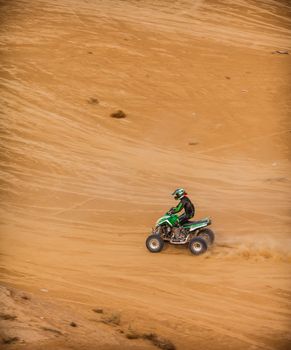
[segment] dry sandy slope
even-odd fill
[[[290,55],[271,54],[276,50],[291,50],[290,7],[287,1],[191,1],[34,1],[1,2],[1,70],[2,102],[1,127],[1,256],[2,278],[5,283],[37,294],[44,287],[53,302],[71,303],[76,312],[85,314],[94,306],[109,307],[121,313],[125,328],[130,324],[142,331],[154,331],[170,339],[181,349],[287,349],[290,342],[291,297],[290,272]],[[169,247],[161,254],[152,255],[145,250],[144,241],[155,219],[173,204],[169,195],[176,186],[185,186],[197,206],[197,218],[211,214],[217,236],[217,245],[206,256],[193,258],[185,248]],[[124,110],[128,116],[122,120],[111,119],[108,115],[118,109]]]
[[[93,349],[110,350],[120,349],[120,347],[127,349],[146,349],[151,350],[156,348],[150,340],[138,339],[127,339],[128,336],[134,334],[133,331],[123,327],[120,321],[119,314],[113,313],[107,309],[96,309],[90,310],[82,316],[78,311],[77,313],[68,307],[61,307],[47,300],[47,298],[42,298],[26,293],[20,292],[12,288],[7,288],[0,286],[0,293],[1,296],[0,303],[1,310],[0,321],[1,348],[11,350],[20,348],[24,350],[45,349],[57,349],[61,348],[70,349],[74,348],[83,349]],[[170,347],[169,341],[156,337],[159,342]]]

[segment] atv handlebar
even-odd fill
[[[174,208],[171,208],[166,214],[170,215],[174,214]]]

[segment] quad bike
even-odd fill
[[[207,218],[197,221],[189,221],[180,226],[178,216],[169,211],[163,216],[157,220],[155,228],[152,230],[152,234],[146,239],[146,246],[149,251],[153,253],[158,253],[164,248],[164,242],[167,242],[178,245],[187,244],[192,254],[197,255],[205,253],[209,246],[213,244],[215,237],[214,232],[210,229],[205,227],[211,225],[211,219]]]

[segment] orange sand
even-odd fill
[[[277,50],[291,50],[291,8],[288,1],[220,0],[191,1],[117,0],[17,0],[0,2],[1,28],[1,180],[0,231],[1,247],[0,266],[3,285],[31,293],[45,305],[55,327],[62,329],[62,317],[69,303],[71,312],[82,320],[84,335],[47,338],[37,331],[37,320],[32,323],[36,333],[21,333],[21,324],[29,330],[29,313],[32,306],[13,301],[9,308],[18,314],[19,324],[12,329],[24,342],[3,346],[12,349],[129,349],[154,349],[148,340],[128,340],[120,332],[132,328],[140,332],[153,332],[173,342],[177,349],[250,349],[290,349],[291,338],[290,229],[290,71],[291,55],[272,53]],[[169,247],[159,254],[150,254],[143,244],[156,219],[175,204],[169,194],[178,186],[184,186],[197,207],[196,219],[211,215],[218,240],[213,249],[202,257],[192,257],[185,247]],[[121,314],[121,325],[113,327],[92,321],[90,314],[95,306]],[[125,119],[110,118],[110,113],[120,109],[128,115]],[[38,317],[42,311],[36,307],[30,317]],[[92,324],[100,331],[93,335]],[[3,322],[3,330],[7,333],[7,321]]]

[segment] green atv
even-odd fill
[[[197,221],[189,221],[182,225],[179,225],[179,220],[178,215],[174,214],[170,211],[156,221],[156,225],[151,234],[146,241],[146,246],[149,251],[153,253],[158,253],[164,248],[164,242],[180,245],[183,244],[188,244],[191,254],[198,255],[205,253],[209,246],[213,244],[215,237],[214,232],[210,229],[205,227],[211,225],[211,219],[207,218]]]

